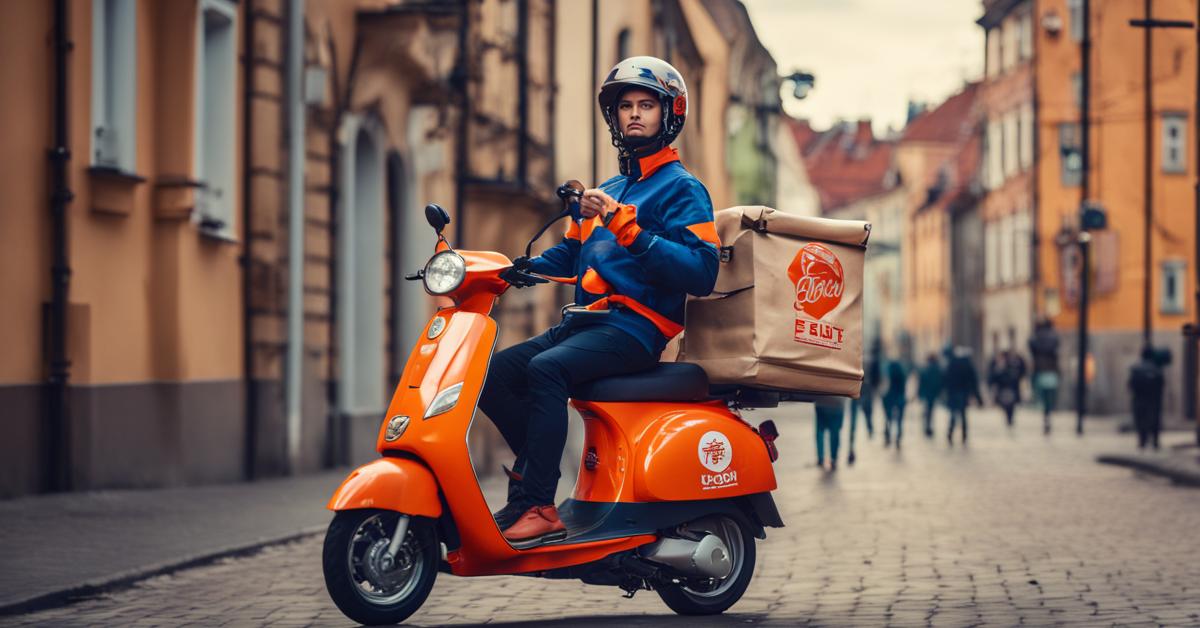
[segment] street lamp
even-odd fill
[[[815,86],[815,77],[811,72],[795,71],[792,74],[782,77],[784,82],[793,82],[793,87],[792,94],[795,99],[802,101]]]

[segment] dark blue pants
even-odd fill
[[[594,379],[646,370],[656,365],[659,356],[650,354],[636,338],[619,329],[606,325],[579,326],[569,328],[559,325],[538,336],[499,352],[493,358],[480,400],[480,407],[496,425],[508,445],[517,456],[514,469],[523,475],[522,488],[534,505],[552,505],[560,473],[559,467],[567,434],[567,401],[572,387]]]

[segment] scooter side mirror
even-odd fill
[[[444,229],[451,221],[447,211],[439,205],[431,203],[425,207],[425,216],[427,221],[434,230],[440,235]]]

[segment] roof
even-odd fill
[[[965,129],[974,123],[973,117],[975,101],[979,90],[979,81],[966,84],[963,90],[949,98],[936,108],[921,114],[908,124],[902,134],[901,142],[930,142],[951,144],[960,141]]]
[[[822,211],[828,211],[880,193],[894,186],[894,180],[889,175],[893,168],[892,155],[896,143],[875,138],[869,120],[861,120],[856,123],[842,123],[824,132],[817,132],[804,120],[787,119],[804,163],[810,182],[817,191]]]

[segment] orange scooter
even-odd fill
[[[412,351],[376,440],[382,457],[355,470],[334,493],[327,507],[336,512],[323,543],[323,569],[328,593],[346,616],[365,625],[403,622],[425,602],[439,570],[460,576],[511,575],[578,579],[590,584],[619,586],[629,598],[640,589],[654,590],[676,613],[694,615],[719,614],[739,600],[749,585],[755,563],[755,539],[765,539],[764,528],[783,525],[770,492],[775,489],[775,426],[769,420],[755,429],[738,415],[745,400],[711,396],[706,373],[694,364],[664,363],[647,372],[598,380],[572,391],[572,404],[585,420],[584,453],[574,493],[557,508],[569,532],[564,540],[525,548],[513,546],[502,537],[481,491],[466,444],[497,337],[497,324],[489,315],[494,302],[511,285],[499,276],[512,265],[508,257],[494,252],[453,250],[441,232],[451,219],[442,207],[429,204],[424,213],[437,234],[436,251],[423,270],[408,277],[422,280],[429,294],[450,297],[455,304],[434,314]],[[558,192],[566,204],[577,198],[582,187],[565,185]],[[568,305],[565,316],[604,316]],[[543,227],[526,249],[557,220],[568,215],[569,208]],[[547,279],[525,273],[521,279],[541,284]]]

